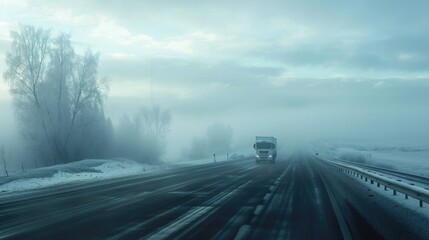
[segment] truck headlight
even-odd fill
[[[269,158],[272,158],[272,155],[269,155]]]
[[[256,154],[256,158],[259,158],[259,156],[260,155]]]

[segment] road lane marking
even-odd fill
[[[206,206],[194,207],[172,222],[158,231],[144,239],[164,239],[168,237],[196,220],[206,214],[210,215],[210,211],[214,210],[217,207],[214,207],[222,204],[222,203],[236,195],[237,192],[247,186],[254,182],[250,180],[245,183],[239,186],[231,191],[227,190],[217,195],[202,205],[208,205]]]
[[[255,209],[253,213],[255,216],[260,215],[260,214],[264,208],[264,205],[258,205]]]
[[[333,193],[324,176],[318,171],[319,175],[323,185],[324,186],[327,193],[333,209],[336,216],[337,220],[338,223],[344,239],[349,240],[353,239],[352,237],[346,221],[337,202]]]
[[[195,207],[190,210],[184,214],[178,219],[173,222],[167,226],[162,228],[161,230],[153,234],[146,239],[164,239],[166,238],[175,232],[183,228],[192,222],[208,212],[213,209],[213,207],[209,207],[205,206],[206,207]]]
[[[235,240],[237,240],[246,239],[250,232],[251,228],[251,226],[249,225],[242,225],[238,231],[234,239]]]

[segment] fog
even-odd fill
[[[222,148],[231,151],[252,147],[255,135],[277,136],[280,148],[291,149],[297,145],[326,140],[349,141],[397,141],[421,143],[429,141],[429,70],[429,33],[427,29],[428,16],[423,10],[429,7],[427,1],[416,1],[412,5],[397,1],[347,3],[336,1],[274,1],[259,3],[243,1],[220,1],[215,4],[208,1],[174,3],[162,1],[136,1],[131,4],[118,1],[103,2],[99,1],[73,1],[24,1],[3,1],[0,5],[0,70],[3,78],[0,82],[0,145],[4,145],[10,159],[11,165],[18,169],[21,162],[30,162],[35,155],[22,138],[17,114],[14,110],[10,85],[3,74],[7,70],[6,53],[11,50],[12,38],[9,31],[19,31],[20,23],[50,30],[53,36],[69,32],[76,54],[83,54],[88,49],[100,53],[97,75],[108,80],[109,91],[103,98],[103,118],[111,122],[116,135],[120,134],[120,125],[125,116],[130,119],[129,133],[138,128],[131,123],[142,107],[158,106],[171,116],[165,136],[156,145],[160,150],[161,160],[175,161],[185,159],[184,151],[191,148],[193,141],[207,137],[207,129],[216,124],[232,130],[230,146]],[[104,153],[93,157],[124,157],[145,158],[137,144],[128,156],[123,148],[113,153]],[[127,138],[132,143],[135,136],[121,134],[121,139]],[[112,149],[119,145],[115,139]]]
[[[220,91],[214,91],[213,96],[203,96],[199,99],[187,99],[173,103],[168,103],[168,97],[162,105],[169,105],[173,118],[168,143],[170,151],[173,155],[178,153],[182,147],[183,142],[191,142],[192,137],[201,135],[209,124],[216,122],[226,123],[234,129],[233,144],[235,148],[243,148],[251,146],[255,135],[269,135],[278,136],[280,145],[286,143],[294,146],[298,143],[308,143],[319,140],[382,141],[424,142],[428,140],[429,132],[427,125],[429,118],[427,107],[429,86],[425,80],[411,81],[400,79],[391,79],[382,84],[371,80],[357,81],[351,79],[331,80],[302,80],[287,82],[284,86],[253,89],[251,87],[241,90],[225,88]]]

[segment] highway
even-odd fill
[[[350,195],[351,180],[306,152],[298,152],[287,158],[281,158],[275,163],[255,163],[253,159],[234,160],[197,166],[185,167],[154,174],[148,174],[96,182],[76,183],[43,189],[21,194],[8,194],[0,197],[0,239],[380,239],[393,237],[415,239],[424,238],[411,227],[405,225],[386,209],[378,208],[364,198],[369,197],[366,188],[356,187]],[[377,211],[375,216],[372,220],[367,217],[369,211]],[[372,223],[384,219],[376,226]]]

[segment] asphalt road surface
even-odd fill
[[[337,182],[331,169],[312,156],[302,153],[298,153],[286,159],[279,159],[275,164],[265,163],[256,164],[253,159],[246,159],[182,168],[156,174],[144,175],[91,183],[76,183],[20,194],[3,195],[0,199],[0,238],[13,239],[352,239],[377,239],[382,237],[347,201],[336,192],[335,185],[329,182]]]

